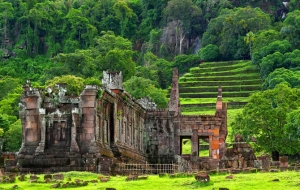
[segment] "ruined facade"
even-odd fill
[[[87,85],[78,97],[67,96],[66,84],[58,84],[56,90],[51,89],[41,90],[32,88],[29,80],[23,87],[24,91],[19,106],[19,110],[23,131],[22,144],[17,157],[18,167],[21,172],[39,173],[76,170],[83,171],[92,171],[106,173],[113,173],[117,163],[177,163],[184,158],[190,164],[193,170],[204,169],[203,164],[215,168],[224,154],[227,131],[227,111],[226,103],[222,103],[222,92],[219,86],[215,115],[186,116],[181,114],[178,83],[178,70],[174,69],[169,105],[166,110],[156,109],[156,105],[148,98],[136,100],[123,90],[121,73],[104,73],[102,88],[92,85]],[[199,139],[203,139],[209,143],[209,156],[204,158],[199,157]],[[192,143],[192,155],[182,155],[182,139],[190,139]],[[5,170],[10,171],[9,166]]]

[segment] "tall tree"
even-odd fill
[[[284,26],[282,27],[281,32],[288,41],[295,47],[299,49],[300,49],[300,45],[299,41],[300,37],[300,21],[299,23],[300,17],[300,10],[296,10],[292,12],[290,12],[288,13],[286,18],[283,22]]]
[[[245,43],[249,45],[250,53],[250,57],[252,60],[252,44],[255,38],[255,34],[251,31],[247,33],[245,38],[244,39]]]
[[[182,53],[182,49],[183,41],[186,37],[186,34],[191,34],[192,32],[192,22],[194,19],[198,20],[198,24],[200,21],[200,17],[202,13],[202,10],[194,4],[192,0],[172,0],[168,2],[165,13],[168,21],[173,21],[176,23],[175,28],[174,27],[176,37],[175,38],[176,41],[175,46],[175,51],[180,54]]]
[[[133,97],[138,99],[140,98],[149,97],[157,104],[158,108],[166,108],[168,101],[166,97],[167,93],[167,90],[163,90],[159,88],[155,87],[155,85],[151,80],[140,77],[133,76],[133,77],[128,80],[125,83],[124,81],[124,86],[127,92],[129,92]]]
[[[218,46],[222,55],[224,59],[242,59],[249,50],[246,50],[247,46],[243,46],[244,42],[242,37],[245,37],[247,33],[251,31],[255,33],[260,30],[266,29],[270,27],[271,23],[270,16],[258,8],[244,7],[246,8],[235,8],[231,10],[227,9],[222,10],[217,18],[211,19],[209,23],[206,31],[203,35],[202,42],[203,47],[209,44],[213,44]]]
[[[121,32],[120,33],[122,37],[124,36],[124,32],[127,25],[129,19],[132,17],[133,13],[132,9],[129,7],[128,6],[127,2],[123,0],[117,0],[113,7],[116,15],[117,17],[120,21],[120,28]]]
[[[0,24],[2,25],[3,31],[4,36],[3,36],[5,40],[8,36],[8,22],[11,18],[12,20],[14,16],[14,10],[11,3],[7,2],[0,2],[0,19],[1,17]]]
[[[288,87],[289,86],[283,83],[277,85],[274,89],[267,90],[263,92],[259,92],[254,94],[250,96],[250,100],[243,110],[242,114],[236,117],[233,127],[234,133],[239,133],[243,135],[244,139],[249,140],[253,137],[255,137],[257,141],[257,145],[263,150],[267,152],[271,152],[275,156],[279,153],[283,154],[290,153],[293,151],[298,152],[300,151],[290,146],[290,142],[285,134],[291,131],[285,131],[285,125],[287,122],[287,114],[299,108],[300,104],[300,95],[298,90]],[[291,149],[286,149],[287,145]]]

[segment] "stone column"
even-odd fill
[[[43,153],[45,148],[45,139],[46,133],[45,118],[45,109],[39,109],[39,124],[41,127],[41,139],[39,145],[36,150],[35,152],[38,153]]]
[[[79,123],[79,118],[78,109],[76,108],[75,107],[72,111],[72,120],[71,133],[71,137],[70,152],[73,153],[79,153],[79,149],[78,145],[76,141],[76,130],[77,126]]]
[[[181,151],[181,143],[179,133],[180,133],[179,122],[174,122],[174,129],[175,133],[174,142],[174,148],[175,152],[174,150],[175,155],[180,155]]]
[[[97,150],[95,139],[95,134],[96,114],[96,101],[97,101],[96,97],[98,90],[97,91],[97,86],[91,85],[86,85],[84,90],[83,91],[80,96],[81,104],[80,103],[80,108],[82,112],[82,120],[81,124],[82,130],[82,137],[80,143],[81,144],[80,149],[81,153],[86,154],[86,153],[91,154],[96,152]]]
[[[198,130],[196,129],[192,129],[192,139],[191,137],[192,143],[192,156],[194,156],[198,157],[199,153],[199,147],[198,149],[199,143],[198,134]]]

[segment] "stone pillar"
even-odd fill
[[[180,149],[181,147],[180,142],[181,144],[180,137],[178,134],[180,134],[179,122],[174,122],[174,129],[175,133],[174,142],[175,155],[180,155],[181,151]]]
[[[194,156],[198,157],[199,153],[199,147],[198,149],[199,143],[198,135],[198,131],[197,129],[193,129],[192,132],[192,139],[191,137],[192,143],[192,156]]]
[[[46,132],[45,117],[45,109],[39,109],[39,115],[40,113],[39,117],[41,121],[39,123],[41,127],[41,139],[39,145],[36,150],[35,152],[38,153],[43,153],[45,148],[45,142]]]
[[[24,141],[24,147],[31,147],[29,152],[32,154],[34,153],[37,146],[39,145],[41,137],[40,131],[39,120],[40,96],[39,91],[35,89],[31,89],[30,91],[26,91],[25,94],[25,106],[26,104],[25,120],[23,128],[24,129],[23,133]]]
[[[81,142],[81,150],[83,154],[88,153],[95,153],[96,149],[95,136],[96,113],[96,95],[98,91],[97,86],[93,85],[86,85],[84,90],[83,91],[80,96],[81,101],[82,117],[82,134],[80,144]]]
[[[78,145],[76,141],[76,130],[79,123],[79,118],[78,109],[76,108],[75,107],[72,111],[72,120],[71,133],[71,137],[70,152],[73,153],[79,153],[79,149]]]
[[[176,68],[174,68],[173,72],[172,83],[172,87],[170,95],[170,100],[168,104],[168,110],[176,113],[173,115],[177,116],[181,115],[180,100],[179,94],[178,77],[178,69]]]

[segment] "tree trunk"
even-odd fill
[[[4,24],[4,40],[6,40],[7,36],[7,13],[5,13],[4,20],[5,21]]]
[[[179,46],[180,44],[179,50],[179,54],[183,53],[182,52],[182,44],[185,37],[185,36],[183,32],[182,30],[180,37],[180,42]]]
[[[174,56],[176,56],[176,53],[178,45],[178,38],[179,24],[179,20],[177,20],[177,24],[175,30],[175,43]]]

